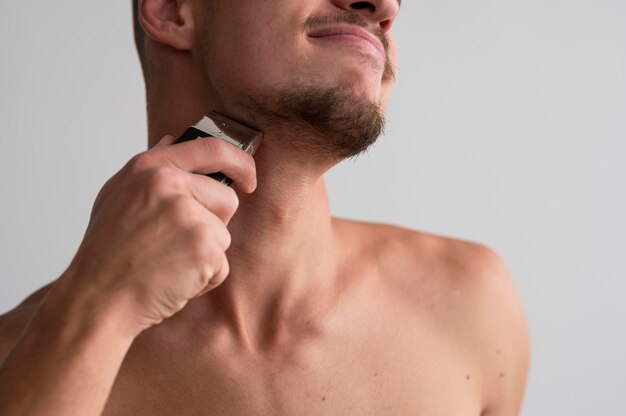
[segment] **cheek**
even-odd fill
[[[232,34],[218,34],[213,44],[213,48],[205,53],[204,59],[210,78],[211,83],[223,90],[229,90],[233,93],[247,92],[252,93],[257,90],[275,89],[287,82],[293,74],[297,74],[299,69],[302,65],[302,59],[298,55],[298,45],[294,45],[294,36],[286,37],[281,33],[271,32],[260,34],[240,31]]]

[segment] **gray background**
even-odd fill
[[[626,109],[626,4],[625,0],[419,1],[406,0],[394,31],[400,54],[399,75],[388,113],[388,132],[368,154],[344,163],[327,174],[333,212],[340,216],[385,222],[486,243],[503,256],[514,276],[527,312],[532,338],[532,362],[524,415],[626,415],[626,316],[624,259],[626,226],[625,167]],[[132,44],[129,2],[66,2],[1,2],[0,7],[0,271],[0,312],[8,310],[32,291],[62,273],[81,240],[93,200],[104,181],[145,145],[145,122],[142,80]]]

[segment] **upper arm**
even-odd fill
[[[21,322],[24,321],[25,314],[22,309],[19,307],[1,316],[0,317],[0,367],[19,339],[26,325]]]
[[[480,244],[418,233],[412,233],[409,239],[411,252],[418,254],[415,268],[423,264],[432,264],[426,276],[427,284],[421,284],[417,295],[422,297],[422,303],[430,304],[429,313],[433,313],[438,324],[479,373],[481,397],[485,416],[510,416],[519,414],[524,394],[529,364],[529,336],[523,309],[512,276],[503,261],[492,249]]]
[[[40,303],[54,283],[50,283],[35,292],[29,296],[21,303],[16,307],[10,311],[0,316],[0,366],[5,359],[19,340],[22,334],[30,322]]]
[[[467,317],[466,323],[471,329],[468,333],[482,372],[484,412],[484,416],[512,416],[520,413],[527,377],[529,361],[529,335],[522,305],[517,293],[512,276],[499,256],[489,248],[477,244],[470,248],[472,257],[467,260],[467,270],[472,271],[464,283],[464,290],[470,295],[466,297],[463,314]]]

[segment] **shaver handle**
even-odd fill
[[[183,133],[174,143],[178,143],[196,139],[204,137],[214,137],[207,133],[192,126],[189,126]],[[217,172],[206,175],[216,180],[229,186],[232,184],[232,180],[220,172]]]

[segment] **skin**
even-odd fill
[[[322,174],[341,160],[285,143],[315,143],[315,131],[290,131],[290,124],[273,124],[241,104],[241,97],[290,87],[287,73],[309,85],[338,85],[358,99],[385,104],[393,81],[384,75],[384,60],[367,47],[347,39],[311,40],[301,27],[308,16],[347,12],[361,14],[392,43],[389,31],[400,7],[395,0],[370,0],[371,9],[346,0],[215,1],[212,15],[198,2],[167,0],[140,1],[140,19],[148,37],[146,48],[149,65],[147,80],[149,150],[133,158],[101,189],[85,237],[68,271],[0,319],[0,408],[2,414],[133,415],[207,414],[226,415],[257,414],[518,415],[528,368],[528,336],[522,311],[511,277],[497,254],[482,245],[381,224],[355,222],[331,217]],[[215,108],[264,131],[264,141],[254,160],[228,144],[210,138],[171,146],[174,137],[209,109]],[[230,189],[198,173],[222,171],[235,181]],[[386,56],[395,63],[393,45]]]

